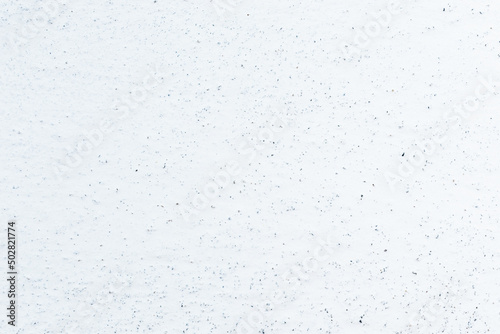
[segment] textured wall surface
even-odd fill
[[[500,2],[490,0],[468,1],[416,0],[400,1],[170,0],[123,1],[3,0],[0,4],[0,247],[2,269],[7,276],[7,221],[14,219],[17,225],[17,326],[8,325],[7,311],[0,314],[0,333],[192,333],[277,333],[498,333],[500,326],[500,208],[500,114]],[[8,281],[0,284],[0,308],[6,311]]]

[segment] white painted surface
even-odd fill
[[[10,0],[2,2],[1,84],[0,102],[1,220],[16,219],[19,231],[19,322],[15,330],[1,320],[1,333],[496,333],[500,325],[499,224],[499,173],[500,4],[493,1],[403,1],[393,4],[382,1],[151,1],[28,1],[21,4]],[[6,235],[0,239],[0,249],[5,250]]]

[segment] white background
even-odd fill
[[[15,1],[1,1],[0,134],[0,221],[17,220],[18,246],[18,326],[11,329],[4,314],[1,318],[1,333],[496,333],[500,325],[499,186],[500,3],[493,1],[360,1],[209,0],[197,1]],[[0,239],[5,273],[7,269],[6,233]],[[7,306],[7,281],[1,285],[3,305]],[[210,181],[219,174],[217,187]]]

